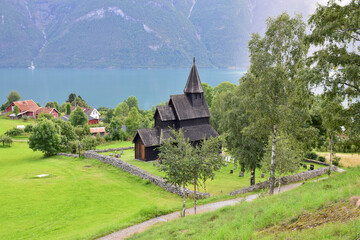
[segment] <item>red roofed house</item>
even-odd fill
[[[15,106],[18,106],[19,110],[18,118],[19,117],[27,116],[30,117],[34,117],[35,113],[40,107],[32,100],[25,100],[23,101],[17,101],[12,103],[6,110],[6,112],[13,112]]]
[[[109,133],[106,133],[105,127],[97,127],[95,128],[90,128],[91,135],[96,136],[98,133],[100,137],[102,137],[107,134]]]
[[[55,119],[56,118],[60,117],[59,116],[59,114],[58,110],[54,109],[56,108],[44,107],[39,108],[36,112],[36,118],[38,118],[38,115],[42,113],[49,114],[53,115]]]
[[[33,100],[25,100],[21,101],[17,101],[12,103],[6,110],[8,112],[13,112],[16,105],[19,109],[19,113],[16,117],[21,118],[25,116],[34,118],[36,117],[37,119],[38,114],[43,113],[51,114],[55,117],[53,118],[58,118],[59,115],[58,111],[54,108],[43,107],[39,107]]]

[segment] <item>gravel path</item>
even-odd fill
[[[118,240],[127,238],[136,233],[139,233],[144,231],[148,228],[152,226],[157,223],[163,222],[167,222],[175,219],[180,218],[180,211],[178,211],[173,213],[154,218],[144,222],[132,226],[113,233],[109,235],[103,237],[98,240]],[[249,195],[245,197],[237,198],[208,204],[199,206],[197,206],[197,213],[201,213],[213,211],[226,206],[232,206],[240,202],[245,201],[249,202],[254,200],[259,197],[259,194],[252,194],[254,195]],[[280,192],[283,192],[291,190],[303,184],[301,183],[297,183],[293,184],[286,185],[281,187]],[[186,210],[186,215],[194,215],[194,210],[195,209],[191,208]],[[278,193],[278,189],[276,187],[275,192],[276,195]]]

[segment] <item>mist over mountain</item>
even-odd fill
[[[295,12],[300,13],[306,16],[314,9],[315,2],[294,0],[137,0],[1,0],[0,5],[0,67],[28,67],[33,60],[36,67],[70,67],[83,68],[87,67],[110,68],[185,67],[192,63],[192,56],[196,56],[197,65],[201,67],[236,68],[245,68],[248,63],[247,45],[252,32],[263,32],[265,28],[265,21],[268,16],[275,16],[286,10],[291,14]]]

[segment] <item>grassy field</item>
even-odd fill
[[[130,147],[135,145],[130,141],[114,141],[112,142],[107,142],[96,147],[96,149],[102,149],[117,148]]]
[[[240,189],[246,187],[250,185],[250,173],[248,172],[245,173],[244,177],[239,177],[240,168],[234,169],[234,164],[228,162],[228,166],[224,167],[218,172],[217,171],[214,180],[209,180],[206,184],[206,191],[212,194],[218,195],[227,194],[232,191]],[[153,174],[161,177],[165,176],[164,172],[160,172],[157,166],[154,167],[153,164],[156,164],[156,161],[152,162],[146,162],[134,159],[134,150],[133,149],[129,150],[125,150],[122,154],[121,159],[129,163],[139,167]],[[261,173],[258,169],[256,172],[256,183],[261,182],[266,180],[269,176],[265,175],[265,179],[260,177]],[[314,164],[316,169],[325,166]],[[234,170],[234,174],[230,174],[230,170]],[[108,156],[111,153],[101,153]],[[200,188],[200,191],[205,191],[205,188]],[[305,171],[303,168],[298,171]],[[193,186],[187,186],[191,189]]]
[[[34,124],[34,121],[30,119],[26,121],[24,121],[20,119],[15,120],[11,119],[3,118],[5,117],[0,116],[0,135],[3,135],[6,131],[10,129],[18,127],[16,126],[19,125],[23,125],[25,126],[30,124]],[[19,138],[19,139],[23,138],[20,136],[15,138],[15,139]]]
[[[318,182],[309,182],[291,191],[272,196],[266,196],[252,202],[244,202],[232,207],[227,207],[213,212],[191,216],[154,227],[140,234],[134,236],[130,239],[359,239],[360,235],[360,210],[351,205],[347,200],[352,196],[356,195],[360,195],[360,167],[350,169],[346,172]],[[284,231],[284,227],[292,224],[299,228],[307,226],[311,219],[320,216],[319,221],[309,227],[306,227],[301,231],[294,229]],[[331,210],[333,206],[346,210],[337,215]],[[353,217],[342,219],[349,212],[356,213]],[[265,231],[270,229],[275,226],[283,230],[279,231]],[[325,222],[329,219],[333,220],[319,226],[320,219]],[[302,220],[307,216],[306,221]]]
[[[360,164],[360,154],[354,153],[336,153],[335,157],[339,157],[341,158],[340,165],[344,167],[352,167],[359,166]],[[326,158],[326,162],[329,162],[330,153],[328,152],[317,152],[318,155],[323,156]]]
[[[141,179],[109,165],[103,164],[95,160],[85,159],[76,159],[57,156],[44,159],[42,153],[33,151],[27,147],[27,143],[14,142],[12,147],[0,148],[0,204],[1,208],[0,215],[0,239],[92,239],[152,217],[157,214],[165,213],[180,209],[182,203],[180,197],[169,193]],[[35,176],[41,174],[50,174],[49,177],[39,178]]]

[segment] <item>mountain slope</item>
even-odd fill
[[[252,31],[264,32],[266,18],[279,13],[284,10],[306,12],[309,5],[297,0],[266,0],[262,1],[252,0],[231,0],[227,1],[215,0],[146,0],[139,1],[127,0],[119,1],[113,0],[5,0],[0,2],[0,67],[27,67],[33,60],[37,67],[172,67],[183,67],[188,65],[194,55],[199,67],[246,67],[248,61],[247,44]]]

